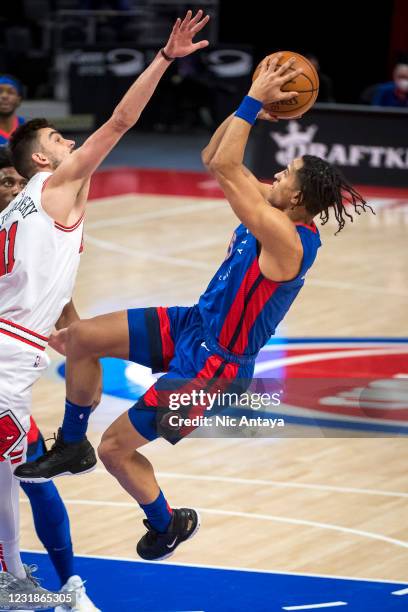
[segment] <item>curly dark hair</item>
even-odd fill
[[[56,128],[45,118],[39,118],[28,121],[17,128],[10,138],[9,145],[13,161],[13,165],[19,174],[29,180],[36,172],[36,167],[32,160],[32,156],[37,140],[39,130],[48,127],[54,129]]]
[[[320,214],[320,220],[323,225],[328,222],[330,209],[332,208],[338,225],[337,234],[342,230],[346,222],[346,218],[353,222],[353,217],[346,207],[346,203],[352,205],[356,214],[369,210],[374,214],[373,210],[364,199],[347,181],[337,168],[321,158],[311,155],[302,155],[303,166],[296,172],[300,186],[301,196],[299,204],[303,204],[308,212],[314,216]]]
[[[13,162],[12,160],[10,151],[8,147],[3,145],[4,146],[0,146],[0,170],[7,167],[13,167]]]

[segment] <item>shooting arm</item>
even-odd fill
[[[232,113],[230,116],[226,118],[222,124],[216,130],[207,146],[203,150],[201,155],[202,161],[206,168],[212,173],[212,162],[217,151],[234,116]],[[257,189],[264,198],[266,198],[270,188],[270,186],[262,183],[253,175],[251,171],[242,164],[242,171]]]
[[[262,247],[260,262],[261,271],[268,277],[276,281],[289,280],[298,274],[303,252],[302,246],[294,225],[283,212],[273,207],[268,203],[248,176],[242,162],[245,148],[251,128],[250,124],[235,116],[231,121],[219,146],[210,164],[210,169],[217,179],[230,205],[237,216],[241,221],[261,243]]]

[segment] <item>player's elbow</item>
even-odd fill
[[[113,129],[116,133],[122,134],[128,131],[136,122],[134,116],[132,118],[122,111],[115,110],[110,120]]]
[[[216,155],[208,162],[208,167],[211,172],[217,176],[231,176],[239,168],[241,164],[236,163],[223,157]]]

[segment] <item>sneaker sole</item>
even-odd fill
[[[194,509],[196,513],[197,517],[197,524],[195,528],[190,535],[179,543],[174,549],[174,550],[167,554],[148,561],[154,562],[163,560],[168,558],[172,556],[176,551],[179,546],[190,539],[196,534],[199,529],[201,525],[201,519],[200,515],[197,510]]]
[[[96,463],[94,466],[85,470],[78,472],[66,472],[60,473],[48,478],[44,477],[36,478],[21,477],[14,475],[15,478],[21,482],[30,483],[42,483],[51,481],[62,476],[79,476],[83,474],[91,472],[96,469],[97,465]]]

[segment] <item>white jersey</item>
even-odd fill
[[[44,349],[48,338],[64,307],[71,299],[80,259],[83,230],[83,216],[71,227],[63,226],[54,221],[42,208],[41,197],[44,184],[51,172],[39,172],[31,179],[23,190],[0,215],[0,341],[2,333],[37,349]]]

